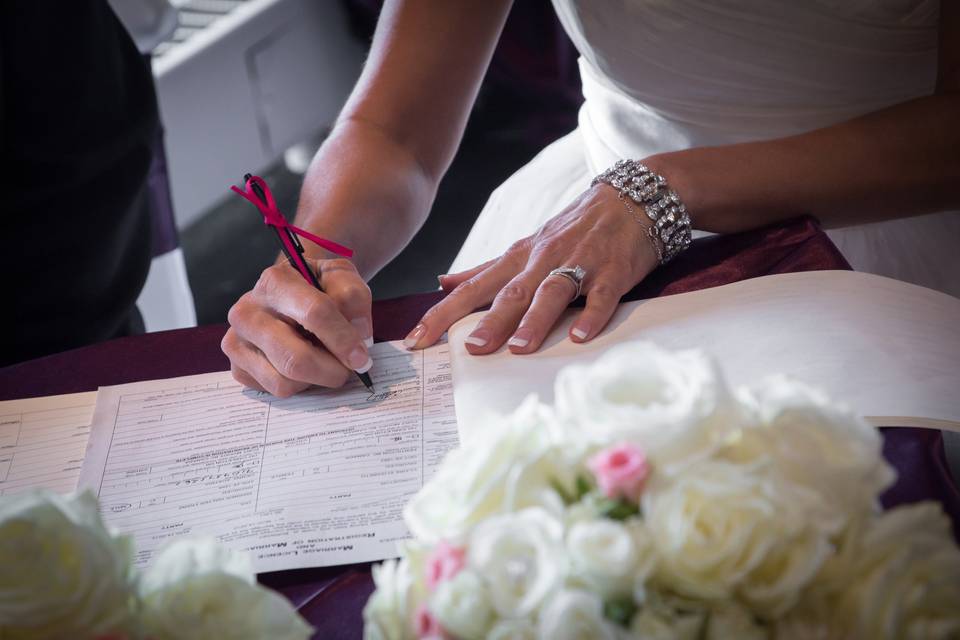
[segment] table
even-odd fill
[[[0,400],[93,390],[106,385],[226,370],[230,364],[218,347],[227,325],[215,325],[123,338],[46,357],[0,369]],[[669,265],[660,268],[624,297],[626,301],[697,290],[758,276],[801,271],[851,268],[812,218],[801,218],[784,224],[745,233],[701,239]],[[373,588],[368,564],[260,574],[260,582],[281,592],[297,606],[303,616],[316,627],[315,638],[358,638],[362,636],[361,610]],[[884,454],[899,472],[900,480],[881,497],[885,507],[931,498],[940,501],[954,522],[955,535],[960,529],[960,492],[949,474],[940,432],[896,427],[884,429]],[[424,312],[445,295],[439,291],[373,303],[374,338],[378,341],[401,339],[416,323]]]

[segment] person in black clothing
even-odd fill
[[[158,111],[150,67],[105,1],[6,0],[0,9],[0,203],[2,231],[0,255],[4,283],[3,342],[0,364],[4,365],[124,335],[142,332],[143,325],[135,304],[150,265],[150,221],[146,179],[158,134]]]

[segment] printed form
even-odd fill
[[[226,372],[100,388],[80,484],[98,494],[106,521],[136,538],[137,564],[145,564],[157,547],[172,538],[187,535],[212,535],[233,548],[250,551],[257,572],[378,560],[396,555],[396,542],[409,537],[402,519],[402,507],[434,471],[446,452],[458,443],[447,344],[411,352],[396,342],[376,344],[370,351],[375,363],[371,372],[377,393],[373,396],[356,379],[340,390],[314,389],[284,400],[242,387]]]
[[[73,492],[76,487],[87,443],[97,392],[89,392],[0,402],[0,497],[35,488],[44,488],[63,493]]]

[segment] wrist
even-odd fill
[[[632,214],[635,206],[638,213],[652,222],[647,232],[660,265],[665,264],[687,249],[691,243],[691,222],[685,206],[676,192],[668,184],[664,177],[640,161],[623,159],[593,179],[591,185],[607,184],[617,191],[620,198]]]
[[[295,224],[312,232],[349,247],[355,251],[354,262],[364,277],[369,278],[400,252],[424,220],[434,197],[436,186],[421,170],[417,162],[404,150],[373,127],[351,121],[338,126],[336,131],[325,143],[312,162],[303,182]],[[311,258],[326,259],[336,257],[319,247],[310,247],[307,251]]]

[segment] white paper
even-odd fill
[[[372,397],[357,380],[341,390],[315,389],[285,400],[241,388],[227,372],[100,388],[91,439],[80,483],[98,493],[106,521],[136,538],[138,564],[145,564],[156,548],[168,539],[191,534],[211,534],[235,549],[250,550],[257,572],[378,560],[396,555],[396,542],[408,536],[400,511],[457,441],[447,344],[411,353],[397,343],[380,343],[370,350],[375,363],[371,373],[378,394]]]
[[[592,361],[617,343],[646,339],[671,350],[701,348],[718,359],[732,385],[748,384],[774,373],[785,373],[825,389],[832,397],[847,404],[877,426],[960,428],[960,300],[943,293],[878,276],[846,271],[824,271],[767,276],[709,289],[620,305],[605,333],[587,344],[573,344],[566,335],[577,311],[569,311],[536,354],[516,356],[503,349],[488,356],[470,356],[462,344],[483,313],[466,317],[449,330],[458,420],[462,436],[478,426],[482,415],[491,409],[503,412],[511,410],[530,392],[552,402],[554,374],[567,363]]]
[[[89,429],[96,399],[96,392],[88,392],[0,402],[0,495],[7,495],[34,488],[45,488],[64,493],[75,490],[88,439]]]

